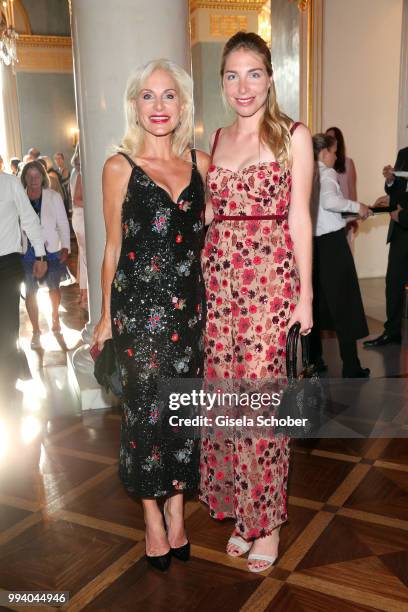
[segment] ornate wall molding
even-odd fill
[[[71,37],[67,36],[57,36],[35,35],[28,35],[20,34],[18,38],[18,44],[27,47],[59,48],[65,48],[67,47],[72,48],[72,41]]]
[[[72,50],[72,37],[58,36],[19,35],[17,42],[17,52],[19,61],[16,67],[17,72],[36,72],[73,73]]]
[[[266,0],[190,0],[190,13],[191,13],[198,9],[212,9],[228,11],[234,10],[241,11],[253,11],[260,12]]]

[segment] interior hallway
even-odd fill
[[[192,560],[187,564],[175,561],[166,575],[151,569],[144,560],[143,523],[140,506],[126,496],[116,476],[120,418],[118,410],[77,414],[75,401],[68,388],[64,352],[50,332],[43,337],[45,351],[40,369],[40,357],[29,349],[30,332],[23,304],[21,335],[37,384],[26,384],[22,415],[3,410],[0,426],[0,588],[8,590],[70,590],[71,599],[66,610],[162,611],[176,610],[229,611],[351,611],[376,610],[399,611],[408,609],[408,447],[405,439],[338,440],[334,439],[294,443],[289,488],[289,524],[282,530],[279,562],[270,571],[258,576],[247,571],[245,559],[230,559],[223,551],[232,526],[230,521],[216,522],[208,517],[204,507],[192,498],[187,502],[187,527],[192,546]],[[371,368],[373,377],[408,375],[407,345],[400,349],[394,345],[378,351],[360,351],[363,365]],[[76,306],[77,286],[63,287],[62,329],[68,349],[77,344],[85,319]],[[371,333],[381,332],[382,324],[372,315],[381,315],[383,280],[361,282]],[[340,371],[335,338],[325,338],[325,357],[333,373]]]

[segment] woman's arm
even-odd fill
[[[131,167],[122,155],[114,155],[105,162],[102,179],[103,199],[103,209],[106,232],[106,241],[101,275],[102,295],[102,308],[100,321],[95,327],[93,341],[102,349],[104,342],[112,337],[110,304],[111,296],[111,286],[116,270],[121,251],[122,239],[121,215],[123,202],[125,197],[131,171]]]
[[[202,178],[205,189],[205,219],[204,221],[205,225],[209,225],[211,223],[213,216],[213,212],[212,205],[207,193],[207,174],[211,159],[209,155],[202,151],[197,150],[197,163],[200,174]]]
[[[310,203],[314,165],[312,141],[310,131],[303,125],[299,125],[292,136],[292,181],[291,200],[289,212],[289,228],[294,247],[294,253],[300,280],[300,293],[299,300],[289,322],[289,327],[298,320],[301,325],[301,333],[308,333],[313,325],[312,314],[312,301],[313,297],[312,282],[312,225],[310,211]]]
[[[335,212],[339,213],[344,212],[360,213],[361,206],[358,202],[347,199],[342,195],[334,170],[323,169],[325,170],[320,175],[320,198],[319,202],[323,209],[331,212]]]
[[[60,239],[61,248],[59,258],[60,262],[64,263],[67,261],[70,250],[70,228],[64,204],[62,198],[57,192],[50,190],[50,192],[56,212],[56,229]]]

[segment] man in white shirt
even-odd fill
[[[23,279],[23,270],[21,261],[22,243],[21,229],[27,234],[35,250],[36,260],[34,267],[34,273],[37,278],[44,276],[47,270],[46,255],[40,222],[32,207],[19,179],[9,174],[0,173],[0,332],[0,401],[6,402],[10,392],[14,388],[18,373],[20,360],[17,346],[19,327],[19,309],[20,285]]]

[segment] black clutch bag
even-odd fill
[[[288,332],[286,346],[287,387],[283,393],[277,416],[278,420],[285,419],[286,425],[280,423],[275,432],[285,434],[292,437],[309,437],[322,425],[325,402],[325,394],[315,367],[309,363],[309,341],[308,336],[300,335],[300,323],[295,323]],[[297,368],[297,353],[299,337],[301,337],[302,359],[302,370],[298,375]]]
[[[94,366],[94,375],[97,381],[107,391],[111,391],[116,397],[121,397],[123,392],[120,377],[120,370],[113,341],[110,339],[105,342],[103,348],[96,358]]]

